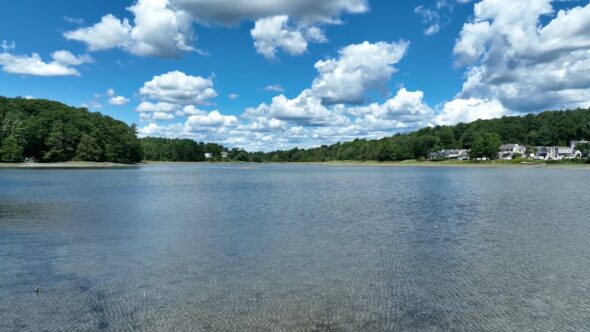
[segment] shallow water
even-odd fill
[[[181,164],[110,170],[0,170],[0,331],[144,330],[149,331],[217,330],[320,331],[359,330],[450,331],[580,331],[590,329],[590,172],[583,170],[538,169],[410,168],[285,165],[258,165],[252,170],[237,166]]]

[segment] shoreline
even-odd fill
[[[226,165],[294,165],[303,166],[307,165],[322,166],[370,167],[415,167],[434,168],[438,167],[467,168],[521,168],[525,169],[538,168],[571,169],[579,169],[590,170],[590,164],[574,163],[516,163],[492,161],[484,162],[442,161],[425,161],[410,160],[406,161],[390,161],[386,162],[370,161],[336,161],[314,162],[273,162],[263,163],[230,161],[224,162],[191,162],[181,161],[177,162],[163,161],[147,161],[135,164],[127,164],[104,162],[85,162],[77,161],[46,163],[0,163],[0,169],[121,169],[138,168],[146,166],[171,165],[185,165],[198,164],[217,165],[221,166]]]
[[[263,163],[230,161],[222,162],[193,162],[181,161],[177,162],[163,161],[145,161],[138,165],[145,166],[170,165],[189,165],[193,164],[222,165],[289,165],[305,166],[307,165],[322,166],[338,166],[361,167],[421,167],[430,168],[443,167],[466,168],[521,168],[525,169],[536,168],[542,168],[585,169],[590,170],[590,164],[576,163],[537,163],[533,162],[527,163],[516,163],[492,161],[482,162],[456,161],[426,161],[409,160],[405,161],[390,161],[386,162],[370,161],[336,161],[314,162],[261,162]]]
[[[42,163],[0,163],[0,169],[117,169],[136,168],[142,165],[140,164],[128,164],[105,162],[97,162],[75,161],[70,161],[66,162]]]

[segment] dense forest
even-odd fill
[[[208,161],[219,161],[223,160],[242,161],[246,162],[251,160],[249,155],[245,150],[233,149],[230,150],[219,144],[198,142],[190,139],[173,139],[163,138],[148,137],[140,139],[145,161],[167,161],[190,162],[195,162],[206,161],[205,153],[212,153],[212,158]],[[228,156],[222,160],[221,152],[227,152]]]
[[[31,100],[20,98],[8,98],[0,97],[0,162],[21,162],[27,159],[43,162],[57,162],[75,160],[105,162],[132,163],[142,161],[141,145],[138,139],[135,126],[129,126],[123,122],[98,113],[89,112],[83,108],[73,108],[58,102],[37,99]]]
[[[348,160],[365,161],[369,160],[382,161],[397,161],[415,159],[424,159],[428,157],[429,152],[444,149],[471,149],[472,158],[479,157],[496,158],[499,146],[504,143],[515,143],[528,146],[569,146],[571,140],[590,139],[590,108],[565,111],[548,111],[536,115],[514,116],[488,120],[478,120],[469,124],[462,123],[452,126],[440,126],[424,128],[414,132],[405,134],[399,134],[377,140],[358,139],[350,142],[333,144],[310,149],[294,149],[286,151],[277,151],[265,153],[259,152],[250,154],[250,160],[257,162],[302,162]],[[580,146],[583,150],[584,155],[588,156],[589,150],[588,145]]]
[[[189,139],[145,138],[138,139],[135,125],[131,126],[107,116],[90,112],[83,108],[75,108],[53,101],[0,97],[0,162],[20,162],[28,158],[41,162],[56,162],[73,160],[130,163],[142,161],[205,161],[205,153],[212,153],[212,161],[276,162],[304,162],[350,160],[363,161],[396,161],[427,158],[430,152],[442,149],[471,149],[471,158],[482,157],[495,158],[500,143],[516,143],[528,146],[568,146],[571,140],[590,139],[590,108],[565,111],[549,111],[535,115],[515,116],[489,120],[479,120],[468,124],[462,123],[452,126],[440,126],[424,128],[411,133],[400,134],[376,140],[357,139],[353,141],[307,149],[295,149],[284,151],[262,152],[247,152],[238,148],[228,149],[218,144],[197,142]],[[590,152],[590,144],[580,145],[586,157]],[[220,156],[223,150],[229,154],[225,159]]]

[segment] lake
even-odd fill
[[[353,331],[366,330],[437,331],[579,331],[590,328],[590,173],[586,170],[537,168],[457,168],[359,167],[311,165],[161,164],[129,169],[48,170],[0,169],[0,331],[128,331],[133,330],[156,331]]]

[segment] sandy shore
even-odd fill
[[[141,164],[126,164],[103,162],[89,162],[69,161],[71,162],[47,163],[0,163],[0,169],[12,168],[27,169],[91,169],[96,168],[94,169],[111,168],[109,169],[118,168],[130,168],[137,167]]]

